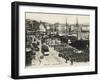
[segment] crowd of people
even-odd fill
[[[65,59],[66,61],[67,64],[68,59],[71,63],[72,65],[74,61],[75,62],[85,62],[89,61],[89,55],[88,50],[89,50],[87,46],[87,49],[83,50],[81,50],[81,51],[72,46],[70,46],[71,41],[69,39],[68,42],[63,42],[61,38],[59,37],[48,37],[48,35],[37,35],[39,36],[35,35],[28,35],[30,36],[26,36],[26,59],[25,63],[27,65],[25,66],[30,65],[32,64],[32,59],[33,59],[35,60],[38,54],[40,60],[44,58],[45,56],[49,56],[50,52],[49,53],[50,49],[49,51],[50,46],[52,49],[53,47],[55,51],[59,52],[59,55],[58,56]]]
[[[79,50],[67,44],[60,44],[62,45],[58,45],[54,46],[55,50],[59,52],[59,57],[61,57],[65,59],[67,64],[67,60],[68,61],[72,62],[70,63],[73,64],[73,62],[88,62],[89,60],[89,53],[85,51],[81,50]],[[87,48],[84,50],[89,50]]]

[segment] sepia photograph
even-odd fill
[[[11,73],[11,77],[15,79],[33,78],[50,77],[63,76],[82,75],[93,74],[97,74],[97,23],[97,7],[91,6],[71,5],[42,3],[22,2],[13,2],[12,5],[12,57],[11,62],[12,68]]]
[[[90,28],[90,17],[89,15],[77,14],[69,14],[51,13],[33,12],[25,12],[25,68],[33,68],[56,67],[65,67],[74,66],[72,67],[79,66],[86,66],[90,64],[90,48],[89,44]]]

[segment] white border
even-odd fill
[[[27,75],[33,75],[46,74],[50,74],[61,73],[82,72],[95,71],[95,14],[94,10],[77,9],[61,8],[45,7],[30,6],[20,6],[19,9],[19,74],[20,76]],[[65,68],[67,67],[51,68],[45,68],[29,69],[25,69],[25,12],[38,12],[53,13],[59,13],[59,12],[63,14],[64,13],[71,14],[69,13],[74,14],[81,14],[88,15],[86,14],[90,15],[90,40],[91,38],[90,43],[90,65],[86,66],[82,67],[84,66],[77,67],[73,67]]]

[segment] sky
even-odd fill
[[[67,20],[68,25],[69,24],[76,24],[76,20],[78,20],[78,23],[81,24],[89,24],[90,22],[90,16],[88,15],[81,15],[83,14],[80,15],[76,14],[78,15],[72,14],[60,14],[56,13],[58,14],[43,13],[38,13],[34,12],[36,13],[32,12],[26,12],[25,14],[25,18],[28,19],[30,19],[40,21],[46,22],[54,24],[55,23],[60,23],[65,24]]]

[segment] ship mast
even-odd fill
[[[79,29],[78,18],[76,16],[76,21],[77,33],[77,40],[79,40]]]
[[[67,20],[67,17],[66,20],[66,33],[70,34],[69,33],[69,28]]]
[[[78,17],[76,17],[76,21],[77,33],[77,39],[80,40],[81,38],[81,27],[79,26]]]

